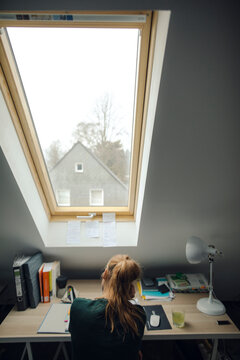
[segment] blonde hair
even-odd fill
[[[116,317],[118,318],[125,334],[131,332],[133,336],[138,334],[138,327],[136,321],[137,320],[143,321],[143,316],[140,316],[143,312],[140,307],[132,304],[129,300],[131,297],[133,281],[140,277],[141,271],[139,264],[127,255],[114,255],[109,261],[106,267],[107,273],[106,283],[108,290],[108,301],[105,312],[106,317],[106,321],[110,320],[111,332],[113,332],[115,326],[114,321]]]

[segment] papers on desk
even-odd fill
[[[159,286],[164,284],[168,287],[168,283],[166,278],[162,277],[158,277],[154,279],[155,284],[153,285],[155,286],[148,286],[150,287],[145,286],[142,280],[138,281],[137,284],[139,292],[139,293],[143,299],[148,300],[150,300],[171,301],[174,297],[174,295],[170,288],[168,292],[164,293],[160,292],[159,290]]]

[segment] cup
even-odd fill
[[[183,328],[185,324],[185,314],[184,310],[180,309],[181,310],[177,309],[173,309],[172,312],[172,317],[173,325],[179,328]]]
[[[64,295],[66,291],[66,286],[67,280],[68,280],[66,276],[62,275],[58,276],[60,277],[57,277],[56,281],[57,285],[57,296],[58,298],[62,298]]]

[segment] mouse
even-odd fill
[[[150,317],[150,325],[153,327],[158,327],[160,322],[160,315],[152,314]]]

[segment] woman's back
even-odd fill
[[[140,349],[141,339],[143,335],[146,318],[142,307],[138,305],[131,305],[134,307],[138,307],[141,318],[135,320],[138,328],[138,335],[133,334],[131,331],[125,333],[117,317],[114,320],[115,325],[113,333],[111,330],[111,326],[108,320],[106,324],[106,305],[108,304],[108,300],[104,298],[94,300],[79,298],[77,298],[74,302],[71,308],[70,321],[70,325],[69,329],[71,333],[72,341],[73,360],[82,359],[102,359],[107,360],[113,359],[130,360],[138,359],[138,352]]]

